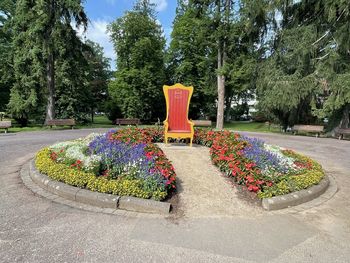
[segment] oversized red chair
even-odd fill
[[[163,85],[163,91],[165,96],[167,113],[166,118],[164,122],[164,133],[165,143],[167,144],[169,138],[190,138],[190,147],[192,144],[194,133],[194,123],[188,119],[189,105],[190,101],[193,91],[193,86],[186,87],[178,83],[172,86]]]

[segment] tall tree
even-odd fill
[[[8,106],[8,110],[12,115],[22,126],[26,126],[30,116],[40,114],[43,95],[44,75],[44,62],[40,42],[37,37],[38,32],[41,28],[35,27],[33,21],[37,20],[38,15],[35,9],[35,3],[31,1],[18,0],[16,4],[15,16],[13,18],[13,24],[12,28],[13,36],[12,42],[13,50],[13,64],[15,81],[13,86],[11,89],[10,100]]]
[[[208,118],[216,115],[215,99],[217,94],[216,89],[216,77],[215,73],[217,65],[216,53],[214,56],[211,38],[211,19],[209,16],[209,3],[198,3],[195,1],[189,1],[179,0],[175,19],[173,23],[173,30],[171,34],[171,39],[170,46],[167,52],[167,74],[170,83],[180,82],[186,85],[193,85],[195,89],[191,101],[189,114],[191,118],[196,119],[202,117]]]
[[[309,1],[305,0],[297,1],[281,1],[277,0],[273,2],[277,11],[276,17],[282,17],[281,22],[275,21],[276,26],[273,32],[271,48],[264,69],[260,71],[260,77],[258,93],[260,104],[264,109],[268,109],[282,122],[284,127],[292,125],[296,122],[314,122],[319,121],[313,115],[323,118],[327,117],[333,119],[330,126],[338,124],[346,128],[349,124],[350,91],[349,87],[349,48],[350,44],[349,31],[349,18],[350,6],[347,1],[333,0]]]
[[[12,40],[13,36],[11,29],[11,25],[15,9],[15,0],[4,0],[0,2],[0,112],[5,111],[9,98],[10,90],[14,82],[14,75],[13,64],[12,60],[13,54]]]
[[[77,35],[75,30],[70,27],[62,27],[61,30],[57,30],[57,40],[54,42],[57,47],[55,58],[55,76],[55,115],[59,118],[73,118],[79,121],[86,122],[89,118],[93,97],[92,93],[89,87],[89,78],[91,74],[87,57],[84,54],[91,49],[86,45],[85,45]]]
[[[258,70],[260,61],[262,61],[265,54],[265,47],[264,38],[266,40],[267,26],[271,18],[270,1],[252,1],[242,0],[240,1],[235,1],[234,7],[235,11],[231,20],[227,49],[227,58],[225,70],[226,74],[225,81],[226,119],[229,120],[230,116],[232,101],[238,106],[234,110],[237,118],[243,114],[249,114],[248,102],[255,98],[256,83]]]
[[[254,74],[257,62],[257,47],[266,31],[265,26],[267,2],[259,3],[252,3],[252,1],[214,0],[192,0],[186,1],[180,0],[178,4],[177,13],[174,24],[169,52],[170,61],[169,68],[175,79],[193,84],[195,87],[199,86],[199,101],[197,111],[206,115],[208,109],[207,105],[217,104],[216,117],[218,130],[223,128],[225,101],[226,103],[226,114],[229,115],[233,98],[245,93],[243,97],[247,97],[249,93],[247,89],[253,87]],[[193,104],[196,106],[196,91],[195,89]],[[245,60],[250,63],[246,66]]]
[[[157,22],[154,16],[154,7],[149,0],[140,0],[136,4],[133,10],[127,12],[120,18],[110,24],[109,29],[117,57],[117,69],[114,81],[111,81],[109,88],[110,95],[116,100],[118,106],[125,117],[137,117],[146,120],[150,120],[164,117],[164,100],[162,94],[162,86],[165,82],[164,57],[165,40],[161,26]]]
[[[222,130],[224,126],[224,117],[225,95],[225,78],[224,67],[226,66],[227,58],[227,48],[229,40],[227,36],[230,35],[230,21],[231,13],[233,2],[232,0],[215,0],[216,8],[216,12],[215,17],[217,37],[217,90],[218,94],[217,105],[217,112],[216,129]]]
[[[45,97],[47,101],[46,110],[46,120],[54,118],[55,114],[55,63],[58,51],[61,47],[56,43],[62,42],[59,38],[62,30],[72,30],[71,24],[74,23],[86,27],[87,23],[87,18],[84,12],[81,0],[55,0],[41,1],[17,0],[16,15],[14,19],[14,37],[15,58],[14,56],[16,81],[13,93],[17,93],[23,97],[29,91],[33,91],[36,95]],[[43,85],[46,85],[46,93],[42,89]],[[14,106],[14,101],[10,102],[10,108]]]
[[[91,96],[91,101],[90,105],[91,109],[91,120],[93,123],[94,115],[95,110],[103,112],[106,101],[108,97],[108,83],[112,75],[110,68],[110,59],[105,57],[103,49],[99,44],[94,42],[88,39],[85,43],[87,45],[87,49],[84,53],[84,56],[88,63],[88,69],[89,73],[88,75],[89,85],[88,83]]]
[[[323,51],[317,59],[317,66],[316,73],[318,81],[321,87],[321,97],[324,102],[320,108],[314,112],[320,117],[329,117],[332,127],[341,127],[345,128],[349,127],[350,109],[350,32],[350,4],[348,1],[334,0],[323,0],[319,16],[323,18],[322,23],[319,27],[319,38],[312,44],[318,49]]]
[[[62,27],[69,28],[73,21],[79,26],[83,25],[85,28],[87,25],[87,17],[84,11],[81,0],[51,0],[47,1],[39,1],[37,5],[38,11],[45,15],[42,18],[43,22],[43,34],[40,36],[43,41],[43,49],[45,53],[46,65],[46,77],[48,94],[46,116],[46,120],[53,119],[55,114],[55,55],[57,47],[55,47],[55,38],[56,30]]]

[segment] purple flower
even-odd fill
[[[248,142],[248,146],[243,149],[243,155],[248,159],[255,162],[258,167],[263,170],[271,170],[283,174],[287,173],[290,169],[284,165],[281,165],[281,161],[279,156],[265,149],[264,145],[264,141],[256,138],[252,138],[244,136],[241,136],[240,140]]]
[[[160,172],[155,167],[155,158],[146,158],[145,151],[146,144],[142,143],[136,144],[126,143],[114,140],[109,140],[109,133],[96,137],[89,145],[90,154],[96,154],[101,156],[101,160],[102,166],[111,171],[113,177],[117,177],[123,173],[130,174],[133,178],[146,180],[156,182],[157,185],[165,187],[166,181]]]

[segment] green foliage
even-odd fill
[[[234,4],[231,0],[217,1],[178,1],[178,6],[172,33],[172,40],[167,54],[169,79],[173,82],[181,82],[195,87],[190,107],[190,114],[192,118],[205,117],[215,118],[217,98],[217,75],[225,77],[225,92],[226,118],[230,119],[232,101],[239,104],[252,99],[255,88],[256,73],[259,58],[263,46],[260,43],[266,31],[266,26],[268,3],[261,1],[257,2],[251,1],[239,1]],[[218,65],[218,55],[221,51],[222,55],[222,65]],[[262,48],[255,48],[258,44]]]
[[[12,89],[11,92],[10,98],[10,102],[8,104],[8,108],[14,118],[20,123],[22,127],[27,125],[27,123],[28,117],[30,113],[35,111],[37,107],[37,98],[36,93],[34,89],[30,90],[28,94],[18,93],[20,92],[16,89]]]
[[[2,0],[0,3],[0,111],[5,111],[7,103],[8,103],[10,94],[10,90],[13,85],[14,81],[14,75],[12,59],[13,55],[12,38],[11,25],[15,7],[15,1],[9,0]]]
[[[89,86],[88,77],[89,73],[88,62],[83,52],[88,49],[85,44],[81,42],[74,29],[67,27],[69,28],[63,28],[59,33],[60,37],[56,45],[59,47],[55,63],[55,82],[56,80],[55,89],[56,89],[55,114],[57,118],[73,118],[82,121],[86,120],[91,111],[90,104],[93,99]]]
[[[312,59],[314,51],[312,45],[316,38],[314,26],[284,29],[280,34],[276,49],[271,57],[263,63],[262,69],[259,73],[259,79],[257,92],[259,100],[259,107],[262,108],[267,115],[272,115],[278,119],[284,128],[291,126],[296,123],[309,123],[315,121],[311,114],[311,102],[316,101],[317,86],[317,82],[313,73],[316,68]]]
[[[173,30],[171,34],[172,39],[167,55],[168,73],[169,82],[174,83],[178,82],[187,85],[194,85],[194,91],[190,106],[190,117],[195,119],[199,117],[202,112],[206,117],[215,115],[215,99],[217,95],[216,90],[216,53],[213,55],[214,48],[210,40],[212,31],[210,29],[210,19],[208,15],[208,6],[204,4],[201,6],[197,5],[192,1],[185,2],[179,0],[179,4],[174,22]]]
[[[165,40],[163,34],[162,29],[153,16],[152,5],[147,1],[139,1],[133,10],[125,13],[126,14],[109,25],[109,29],[117,56],[117,71],[115,75],[115,80],[111,81],[109,87],[109,94],[116,103],[121,112],[124,117],[135,117],[146,120],[150,120],[160,118],[164,118],[164,99],[162,93],[162,86],[165,82],[164,57]]]
[[[341,124],[345,127],[349,125],[350,92],[349,88],[349,58],[348,54],[350,42],[349,33],[349,13],[350,8],[347,1],[337,0],[307,1],[306,0],[290,2],[273,0],[275,10],[280,13],[274,17],[282,17],[282,21],[273,21],[273,30],[267,59],[263,64],[263,69],[259,74],[258,96],[261,108],[271,115],[278,118],[284,126],[291,125],[297,122],[306,123],[311,123],[319,121],[314,116],[321,118],[331,118],[330,126],[338,126],[333,120],[339,120],[343,114]]]
[[[24,125],[28,123],[29,118],[35,118],[42,123],[45,113],[45,108],[49,100],[54,101],[53,114],[60,118],[73,118],[83,121],[87,121],[90,114],[97,110],[101,110],[107,95],[107,83],[110,77],[109,62],[103,55],[103,49],[97,44],[90,41],[83,43],[73,28],[72,23],[85,27],[88,22],[80,0],[48,1],[35,1],[17,0],[15,16],[6,15],[6,22],[0,32],[7,33],[7,42],[13,46],[13,52],[6,56],[8,63],[1,63],[0,70],[6,72],[0,80],[1,93],[4,86],[8,91],[11,87],[10,103],[8,105],[8,109],[12,116]],[[4,6],[9,9],[11,0],[0,5],[0,11]],[[53,74],[48,69],[50,58],[52,61],[51,68],[53,68]],[[10,32],[8,26],[10,18],[12,27]],[[7,53],[1,52],[4,56],[0,56],[1,62]],[[0,98],[6,100],[6,94]],[[4,40],[6,38],[1,38],[0,43]],[[4,45],[0,44],[0,50]]]
[[[92,191],[95,191],[103,193],[108,193],[123,196],[133,196],[147,199],[148,198],[152,198],[156,200],[161,200],[165,198],[168,193],[165,191],[155,190],[148,184],[145,185],[141,180],[128,179],[122,178],[115,180],[95,176],[93,173],[89,173],[68,167],[67,165],[54,162],[50,157],[48,148],[44,148],[37,153],[35,161],[35,164],[38,170],[53,179],[70,185],[88,189]]]
[[[110,59],[105,57],[104,54],[103,47],[93,41],[87,40],[85,43],[89,48],[88,52],[85,52],[85,57],[88,62],[88,77],[90,93],[92,98],[91,104],[92,114],[96,110],[101,112],[105,110],[105,104],[108,98],[108,83],[112,75],[110,68]]]
[[[67,46],[64,48],[60,49],[60,55],[56,62],[56,114],[58,118],[73,118],[84,122],[88,121],[90,115],[93,115],[95,110],[102,110],[107,97],[107,84],[110,77],[109,60],[104,57],[102,48],[96,43],[89,40],[83,44],[80,39],[76,36],[76,32],[72,29],[63,31],[61,41],[65,41]]]
[[[78,93],[85,91],[87,86],[86,76],[88,72],[84,66],[86,62],[82,57],[83,45],[71,25],[74,21],[78,25],[86,26],[87,20],[80,0],[46,1],[37,1],[17,0],[16,9],[12,24],[13,66],[15,80],[11,92],[9,110],[15,118],[24,118],[23,123],[27,122],[29,118],[37,117],[42,120],[44,119],[44,109],[47,104],[47,114],[51,111],[53,117],[55,113],[54,107],[56,98],[58,108],[57,113],[59,117],[75,117],[80,112],[90,112],[89,100],[84,100],[86,93],[81,95],[82,100],[77,99]],[[23,108],[22,103],[28,98],[29,94],[35,97],[36,107]],[[49,101],[54,102],[51,108]]]

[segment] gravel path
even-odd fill
[[[159,144],[161,148],[173,164],[176,172],[178,189],[180,201],[180,208],[184,211],[184,215],[191,218],[202,217],[221,217],[238,215],[241,216],[255,216],[263,212],[261,208],[246,201],[239,197],[237,188],[226,178],[222,174],[211,162],[208,147],[194,145],[191,147],[181,144]]]

